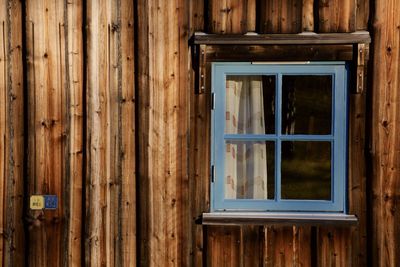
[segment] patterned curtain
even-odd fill
[[[255,141],[247,142],[243,141],[237,142],[231,141],[226,143],[225,168],[225,198],[232,199],[267,199],[267,154],[265,142],[259,142]],[[231,134],[265,134],[262,80],[262,76],[228,76],[226,83],[226,119],[225,132]]]

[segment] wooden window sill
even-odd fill
[[[251,225],[303,225],[344,225],[350,226],[358,224],[358,219],[355,215],[351,215],[340,213],[316,213],[294,212],[221,212],[214,212],[210,213],[203,213],[202,218],[202,225],[245,225],[243,224]]]

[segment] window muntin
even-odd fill
[[[211,185],[213,211],[229,210],[262,211],[328,211],[345,212],[346,143],[346,70],[344,62],[319,62],[308,64],[257,64],[228,62],[230,63],[212,63],[212,90],[215,97],[215,106],[212,112],[212,162],[215,172],[215,179]],[[234,100],[229,95],[242,94]],[[304,175],[301,182],[295,181]],[[234,154],[236,159],[228,158]],[[242,161],[237,161],[238,156]]]

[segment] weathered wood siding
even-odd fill
[[[128,0],[112,1],[94,1],[86,2],[86,18],[85,25],[87,41],[86,52],[87,57],[86,68],[86,183],[85,242],[85,250],[84,261],[87,266],[132,266],[136,264],[136,194],[135,127],[134,46],[134,3]]]
[[[5,266],[24,266],[24,261],[26,248],[25,241],[24,228],[22,220],[23,215],[24,167],[24,104],[26,104],[24,99],[23,58],[22,27],[22,16],[23,10],[20,1],[11,1],[1,0],[0,5],[0,121],[0,265]]]
[[[82,17],[82,6],[77,2],[55,1],[39,0],[41,1],[27,1],[26,6],[25,32],[27,71],[27,120],[28,126],[27,189],[26,194],[27,198],[33,194],[54,194],[59,196],[59,209],[52,211],[30,211],[26,214],[29,225],[28,230],[27,243],[29,252],[27,256],[30,266],[46,266],[75,265],[80,263],[81,255],[82,194],[83,112],[82,92],[83,88],[82,67],[83,62],[81,21]]]
[[[0,0],[0,265],[5,266],[105,266],[367,266],[397,266],[400,252],[398,199],[400,170],[400,117],[399,100],[400,74],[399,30],[400,4],[397,0],[371,2],[375,14],[369,14],[369,0],[289,0],[285,1],[249,0],[184,0],[166,1],[156,0],[118,1],[36,0],[26,1]],[[192,68],[192,52],[188,41],[195,31],[218,34],[328,32],[349,32],[368,29],[371,20],[373,29],[373,51],[365,45],[354,47],[353,69],[357,77],[350,92],[349,173],[349,211],[360,218],[357,227],[311,226],[203,226],[196,223],[209,206],[210,112],[210,92],[207,83],[203,94],[196,94],[194,88],[197,78]],[[60,201],[56,211],[29,211],[28,202],[30,194],[58,194]],[[372,64],[369,69],[362,58],[368,58],[370,51]]]
[[[188,185],[187,164],[188,151],[187,140],[189,103],[188,92],[188,30],[186,1],[169,1],[143,0],[138,2],[138,43],[139,57],[138,61],[139,133],[138,137],[139,147],[138,151],[139,171],[139,197],[140,245],[139,266],[157,266],[161,264],[167,266],[189,266],[189,224]]]
[[[371,227],[370,231],[372,260],[373,266],[397,266],[400,261],[400,212],[398,208],[400,197],[400,73],[400,2],[391,0],[383,2],[376,1],[375,12],[373,22],[374,42],[372,74],[372,101],[371,143],[372,173],[370,177],[372,181],[372,195],[370,200],[372,205],[371,216]]]

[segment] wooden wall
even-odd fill
[[[24,191],[24,133],[24,105],[26,105],[26,99],[24,96],[24,78],[22,62],[23,58],[22,26],[22,7],[20,2],[14,2],[0,1],[0,49],[1,47],[0,56],[0,264],[3,266],[23,266],[26,250],[26,238],[22,219],[23,215]]]
[[[370,144],[371,162],[371,196],[370,203],[371,207],[370,226],[371,258],[373,266],[397,266],[400,261],[400,215],[398,207],[400,198],[400,73],[400,15],[400,1],[376,2],[373,24],[374,30],[373,68],[371,74],[372,81],[371,104]]]
[[[116,1],[40,0],[30,1],[0,0],[0,261],[3,266],[167,266],[367,266],[396,266],[400,252],[398,203],[400,188],[400,116],[399,101],[400,71],[399,30],[400,4],[398,0],[375,1],[370,13],[369,0],[246,0],[182,0],[166,1],[156,0]],[[209,94],[194,94],[195,76],[191,66],[190,36],[196,31],[220,34],[326,32],[353,32],[357,30],[370,30],[373,37],[370,69],[360,61],[356,69],[359,75],[366,78],[362,90],[355,90],[350,97],[350,124],[354,126],[349,134],[350,152],[350,212],[357,214],[361,222],[354,228],[302,226],[202,226],[194,223],[209,205]],[[28,202],[30,194],[58,194],[60,201],[56,211],[29,211]],[[368,54],[368,48],[360,45],[354,52]]]

